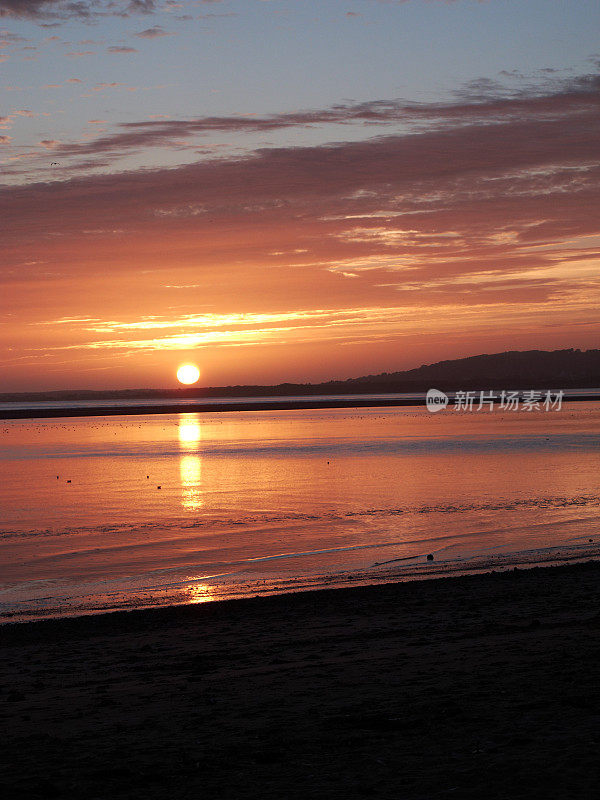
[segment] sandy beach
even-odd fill
[[[5,797],[52,798],[240,798],[333,797],[592,798],[599,787],[598,742],[600,703],[597,669],[600,654],[599,563],[583,564],[129,612],[6,626],[1,627],[2,746],[0,784]]]

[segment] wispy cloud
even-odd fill
[[[86,20],[92,20],[100,16],[112,15],[124,17],[139,14],[150,14],[156,10],[157,3],[153,0],[84,0],[0,0],[0,17],[10,17],[40,20],[50,20],[75,18]]]
[[[295,312],[267,314],[216,314],[191,322],[185,319],[154,319],[144,323],[130,323],[108,322],[97,325],[94,319],[77,318],[50,321],[49,325],[67,325],[71,338],[78,342],[31,349],[50,353],[64,351],[96,351],[117,354],[181,351],[247,347],[258,348],[304,344],[352,344],[400,341],[419,329],[438,336],[453,336],[458,331],[464,336],[472,335],[474,331],[490,331],[502,321],[523,330],[523,305],[509,301],[500,308],[495,303],[482,303],[469,307],[448,304],[429,309],[407,305],[308,309]],[[542,323],[552,309],[552,303],[542,303],[531,311],[530,322]],[[570,312],[576,315],[579,309],[576,302],[567,304]],[[99,338],[97,334],[113,334],[115,338]],[[180,328],[180,333],[169,333],[172,328]],[[140,331],[147,331],[147,335],[140,337]],[[135,337],[129,331],[135,331]]]
[[[199,130],[263,130],[262,126],[305,126],[320,121],[359,126],[373,138],[308,146],[269,147],[175,167],[69,177],[67,168],[60,167],[61,180],[0,189],[0,217],[4,222],[2,282],[47,296],[46,284],[55,286],[54,297],[77,296],[76,311],[95,320],[58,325],[48,347],[125,353],[327,342],[333,347],[438,336],[435,347],[470,338],[472,348],[501,331],[532,346],[537,330],[546,345],[551,331],[574,327],[592,337],[600,301],[600,111],[598,77],[592,74],[513,95],[481,97],[488,91],[480,81],[469,100],[463,95],[446,104],[368,103],[265,117],[204,118],[188,121],[158,119],[124,125],[116,132],[84,143],[62,144],[48,136],[46,160],[88,159],[88,167],[133,148],[172,142],[191,123]],[[214,307],[199,315],[197,309],[208,302]],[[69,317],[66,305],[54,317]],[[95,295],[107,294],[104,307]]]
[[[399,100],[341,104],[326,109],[302,111],[265,116],[243,115],[220,117],[201,117],[193,119],[151,119],[120,124],[115,132],[85,143],[64,144],[63,156],[72,156],[100,154],[118,157],[132,150],[154,147],[163,147],[185,140],[192,145],[193,137],[225,133],[265,133],[292,128],[339,127],[341,132],[348,126],[385,129],[393,127],[402,130],[408,142],[411,135],[452,135],[465,141],[469,131],[479,130],[493,135],[494,127],[504,132],[512,125],[545,126],[557,121],[585,127],[585,118],[595,117],[600,89],[600,74],[594,72],[566,80],[551,78],[537,84],[515,88],[499,87],[494,94],[488,83],[481,80],[470,84],[457,92],[457,99],[444,103],[409,103]]]
[[[154,39],[174,35],[164,30],[161,26],[154,26],[152,27],[141,31],[134,34],[137,38],[148,39]]]
[[[121,54],[127,54],[136,53],[139,51],[135,48],[126,46],[111,46],[107,48],[108,53]]]

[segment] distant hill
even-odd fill
[[[408,391],[433,387],[442,389],[529,388],[600,388],[600,350],[580,350],[572,349],[548,351],[511,351],[493,354],[485,354],[459,359],[443,361],[421,366],[412,370],[359,377],[341,382],[348,387],[369,386],[371,392],[375,386],[385,388],[389,391]]]
[[[493,354],[486,354],[438,362],[405,371],[392,372],[313,384],[297,384],[287,383],[274,386],[236,386],[185,388],[169,390],[151,389],[139,389],[95,391],[80,390],[27,393],[0,394],[0,401],[82,400],[103,399],[118,400],[160,398],[193,398],[327,394],[335,395],[344,394],[423,392],[432,387],[448,391],[478,389],[537,389],[600,388],[600,350],[583,350],[571,349],[551,351],[512,351]]]

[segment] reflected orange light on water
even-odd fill
[[[197,583],[187,588],[188,598],[188,602],[191,604],[207,602],[214,599],[215,595],[213,587],[203,583]]]
[[[202,470],[200,457],[193,455],[186,455],[180,457],[180,471],[182,495],[182,505],[185,510],[192,511],[200,509],[203,505],[201,482],[201,474]]]
[[[203,506],[202,493],[202,468],[201,459],[197,452],[198,443],[201,439],[202,433],[198,415],[194,414],[180,414],[179,418],[178,433],[180,447],[185,453],[180,456],[180,474],[182,497],[182,507],[187,511],[197,511]]]
[[[201,440],[202,432],[198,414],[179,414],[178,434],[180,445],[184,450],[195,450],[195,446]]]

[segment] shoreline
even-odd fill
[[[95,799],[218,796],[224,798],[382,797],[416,799],[451,796],[463,798],[593,798],[600,785],[597,757],[597,723],[600,713],[597,663],[600,656],[600,563],[580,564],[294,594],[28,623],[0,628],[2,707],[6,736],[0,766],[0,783],[10,796]]]
[[[547,571],[549,576],[578,570],[596,572],[600,580],[600,561],[592,559],[564,563],[536,564],[499,569],[485,567],[475,570],[447,574],[427,575],[409,580],[382,579],[376,583],[363,583],[352,585],[330,586],[272,593],[258,594],[230,597],[215,601],[179,603],[170,605],[158,605],[133,608],[102,610],[95,612],[20,621],[13,624],[0,624],[0,646],[13,639],[11,633],[6,636],[7,631],[14,631],[25,626],[71,626],[75,628],[85,625],[85,620],[93,620],[90,624],[95,630],[104,629],[119,628],[122,616],[126,628],[138,621],[145,628],[149,627],[150,618],[144,619],[145,614],[161,617],[167,622],[170,615],[175,619],[179,614],[193,616],[198,614],[210,616],[213,612],[207,609],[222,609],[217,615],[226,614],[231,610],[264,602],[271,605],[281,601],[282,605],[292,598],[291,602],[300,604],[316,602],[323,599],[333,599],[334,594],[340,593],[340,597],[350,598],[353,592],[369,594],[387,590],[393,591],[392,587],[411,587],[410,591],[419,592],[418,587],[428,592],[434,585],[453,581],[464,582],[481,578],[500,580],[514,573],[539,575],[542,571]]]
[[[80,601],[81,605],[75,607],[73,598],[62,599],[63,607],[4,610],[0,613],[0,634],[6,627],[65,619],[72,619],[132,613],[200,605],[211,605],[265,598],[281,598],[293,595],[402,584],[449,580],[456,578],[523,570],[548,569],[585,563],[600,563],[600,543],[591,539],[587,543],[558,546],[500,554],[482,555],[451,561],[424,561],[422,556],[395,559],[352,571],[266,580],[260,578],[240,583],[225,583],[205,584],[208,589],[206,594],[197,594],[194,590],[197,581],[184,581],[180,588],[160,597],[159,587],[148,591],[146,598],[142,589],[132,590],[130,600],[124,593],[119,603],[107,601],[110,595],[100,595],[94,600]],[[391,565],[396,562],[414,562],[403,568]]]
[[[367,398],[308,400],[295,400],[287,402],[282,399],[275,399],[251,401],[238,401],[223,403],[209,401],[194,403],[177,403],[161,405],[119,405],[96,407],[33,408],[0,409],[0,420],[103,416],[133,416],[159,414],[203,413],[259,411],[308,410],[331,409],[414,407],[425,408],[424,395],[422,402],[413,397]],[[600,394],[574,394],[565,396],[562,401],[563,405],[570,402],[596,402],[600,400]]]
[[[7,626],[0,626],[0,645],[5,643],[4,633],[8,630],[12,631],[25,625],[77,624],[78,620],[106,618],[106,622],[112,623],[122,615],[134,619],[142,619],[141,615],[149,614],[166,615],[183,613],[193,615],[198,614],[210,616],[213,612],[208,609],[241,607],[248,604],[265,602],[269,604],[285,603],[289,598],[301,598],[293,601],[302,604],[329,598],[340,593],[340,597],[350,597],[353,592],[369,594],[380,591],[399,592],[415,593],[432,590],[439,585],[447,583],[449,589],[452,581],[467,583],[481,579],[498,580],[507,580],[508,576],[519,573],[524,580],[530,574],[536,579],[564,574],[597,573],[599,579],[598,590],[600,600],[600,560],[588,559],[563,563],[535,564],[498,569],[488,566],[476,570],[439,575],[429,575],[409,580],[382,579],[382,582],[331,587],[327,586],[273,594],[258,594],[227,598],[217,601],[183,603],[171,605],[109,610],[87,615],[77,615],[34,620]]]
[[[194,589],[198,581],[184,581],[179,589],[160,597],[159,587],[148,591],[146,598],[142,589],[131,590],[131,600],[124,593],[119,603],[107,601],[108,595],[98,595],[95,600],[80,601],[80,607],[74,607],[74,598],[56,598],[63,601],[63,608],[23,608],[0,611],[0,632],[9,626],[83,617],[97,617],[106,614],[137,613],[158,609],[181,608],[188,606],[211,605],[255,599],[358,588],[448,580],[491,573],[504,573],[515,570],[547,569],[584,563],[600,563],[600,541],[591,538],[585,543],[555,546],[507,553],[481,555],[447,561],[423,561],[423,556],[403,557],[356,570],[267,580],[260,578],[243,582],[226,582],[205,584],[206,594],[197,594]],[[404,568],[392,565],[398,562],[405,564]]]

